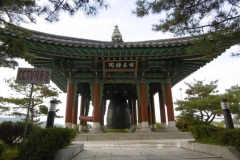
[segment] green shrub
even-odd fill
[[[17,157],[18,153],[18,149],[16,147],[13,147],[5,149],[3,153],[0,155],[0,160],[12,160]]]
[[[26,141],[21,145],[20,145],[18,157],[15,159],[20,160],[50,160],[54,159],[55,154],[58,150],[63,148],[71,144],[72,140],[76,137],[77,133],[74,129],[52,127],[54,128],[49,128],[37,131],[32,132],[28,137]]]
[[[189,128],[185,128],[183,129],[178,129],[182,132],[189,132]]]
[[[7,144],[6,145],[4,141],[0,140],[0,160],[11,160],[17,156],[18,152],[18,148],[16,147],[9,147]]]
[[[234,147],[238,150],[240,151],[240,129],[224,129],[224,132],[223,132],[221,137],[220,144],[225,145],[233,146]]]
[[[7,146],[6,145],[4,142],[5,141],[0,140],[0,155],[5,151]]]
[[[0,139],[4,141],[7,145],[13,146],[14,145],[22,142],[23,141],[23,137],[25,125],[25,123],[23,122],[18,121],[18,122],[7,121],[0,123]],[[29,133],[35,130],[37,130],[41,128],[31,123],[29,123],[28,126],[27,131],[27,135],[29,135]]]
[[[204,125],[200,126],[191,126],[189,129],[195,139],[196,142],[211,144],[222,145],[235,147],[239,152],[240,150],[240,129],[228,129],[214,126],[210,125]]]
[[[159,130],[161,129],[161,123],[160,122],[156,122],[156,129]]]
[[[194,115],[187,113],[181,113],[178,117],[177,115],[176,123],[176,127],[181,131],[186,131],[190,128],[188,127],[202,125],[207,125],[207,123],[201,121],[196,117],[194,117]]]
[[[220,128],[212,125],[202,125],[198,126],[193,126],[189,127],[189,131],[193,134],[193,136],[196,140],[201,139],[217,138],[216,137],[216,136],[222,133],[223,129],[224,128]]]

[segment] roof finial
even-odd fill
[[[112,42],[115,43],[119,43],[124,42],[122,40],[122,36],[119,30],[117,25],[115,25],[115,28],[112,35]]]

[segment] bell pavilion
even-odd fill
[[[67,93],[66,102],[66,106],[65,123],[66,127],[76,128],[79,119],[79,130],[82,134],[85,131],[87,122],[93,122],[93,126],[89,133],[104,133],[104,115],[108,114],[108,125],[113,128],[122,127],[129,127],[130,132],[152,132],[156,131],[156,119],[155,107],[160,107],[160,117],[162,130],[171,132],[179,130],[175,127],[174,110],[171,88],[186,77],[211,61],[230,47],[233,43],[224,44],[217,48],[211,57],[200,53],[188,54],[186,51],[188,47],[193,45],[201,37],[188,36],[190,37],[130,42],[124,42],[121,33],[116,25],[111,37],[109,36],[110,41],[101,41],[77,38],[67,37],[39,32],[27,29],[31,34],[27,35],[23,35],[6,28],[3,29],[0,36],[9,36],[13,38],[20,38],[24,40],[27,46],[28,52],[36,55],[34,60],[28,62],[36,68],[52,68],[51,80],[65,93]],[[157,92],[159,95],[159,106],[155,106],[153,97]],[[110,109],[106,112],[106,101],[110,99]],[[89,113],[89,108],[91,102],[93,106],[93,113]],[[78,102],[79,95],[81,95],[81,102]],[[213,40],[212,44],[217,44]],[[126,125],[121,124],[126,123]]]

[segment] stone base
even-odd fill
[[[85,130],[81,132],[78,133],[81,134],[85,134],[90,132]]]
[[[167,129],[166,127],[166,132],[179,132],[178,128],[176,127],[168,127]]]
[[[65,127],[68,128],[72,128],[72,123],[65,123]]]
[[[77,130],[77,126],[78,128],[77,124],[72,124],[72,129],[73,129]]]
[[[163,127],[165,128],[160,128],[159,132],[167,132],[167,128]]]
[[[101,126],[103,127],[101,127],[104,133],[106,133],[105,128],[104,130],[104,125]]]
[[[165,122],[160,124],[161,128],[167,128],[167,124]]]
[[[141,128],[136,128],[135,131],[135,133],[139,133],[140,129]]]
[[[159,131],[155,128],[150,129],[154,132],[158,132]]]
[[[149,128],[140,128],[139,132],[137,133],[149,133],[153,131]]]
[[[83,125],[79,125],[79,133],[82,133],[83,131]]]
[[[103,129],[101,128],[101,124],[98,122],[93,122],[93,127],[94,128],[90,129],[90,134],[99,134],[104,133]]]
[[[94,128],[90,129],[90,132],[88,133],[93,134],[100,134],[105,132],[101,129],[103,128]]]
[[[136,130],[136,128],[130,128],[128,132],[130,133],[134,133]]]

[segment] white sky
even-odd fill
[[[100,10],[100,14],[94,18],[87,17],[80,13],[72,17],[68,15],[61,15],[60,22],[51,24],[41,19],[37,20],[37,24],[22,24],[22,27],[42,32],[59,35],[80,38],[107,41],[111,41],[111,38],[115,25],[117,25],[125,42],[134,41],[153,40],[158,39],[173,38],[172,34],[164,34],[160,32],[155,32],[151,30],[153,24],[158,23],[160,15],[153,15],[143,18],[138,18],[131,13],[134,8],[134,1],[127,1],[109,0],[110,8],[107,10]],[[233,46],[220,56],[188,77],[183,80],[172,88],[173,97],[173,101],[180,100],[181,98],[180,88],[182,88],[182,97],[185,97],[186,86],[183,82],[192,82],[194,78],[198,80],[202,80],[206,79],[206,83],[215,80],[219,80],[218,85],[218,89],[223,92],[232,86],[240,83],[240,59],[237,57],[231,57],[231,52],[240,50],[238,46]],[[17,69],[13,70],[12,69],[0,68],[0,96],[6,96],[9,92],[2,78],[8,78],[15,77],[17,73]],[[66,94],[62,94],[59,98],[63,103],[58,105],[61,115],[65,116],[66,98]],[[155,100],[157,122],[160,121],[159,113],[158,100]],[[23,61],[20,61],[19,67],[31,67],[30,65]],[[55,123],[59,123],[64,124],[65,118],[60,119],[55,119]],[[45,116],[42,120],[47,120]],[[177,115],[176,111],[174,115]]]

